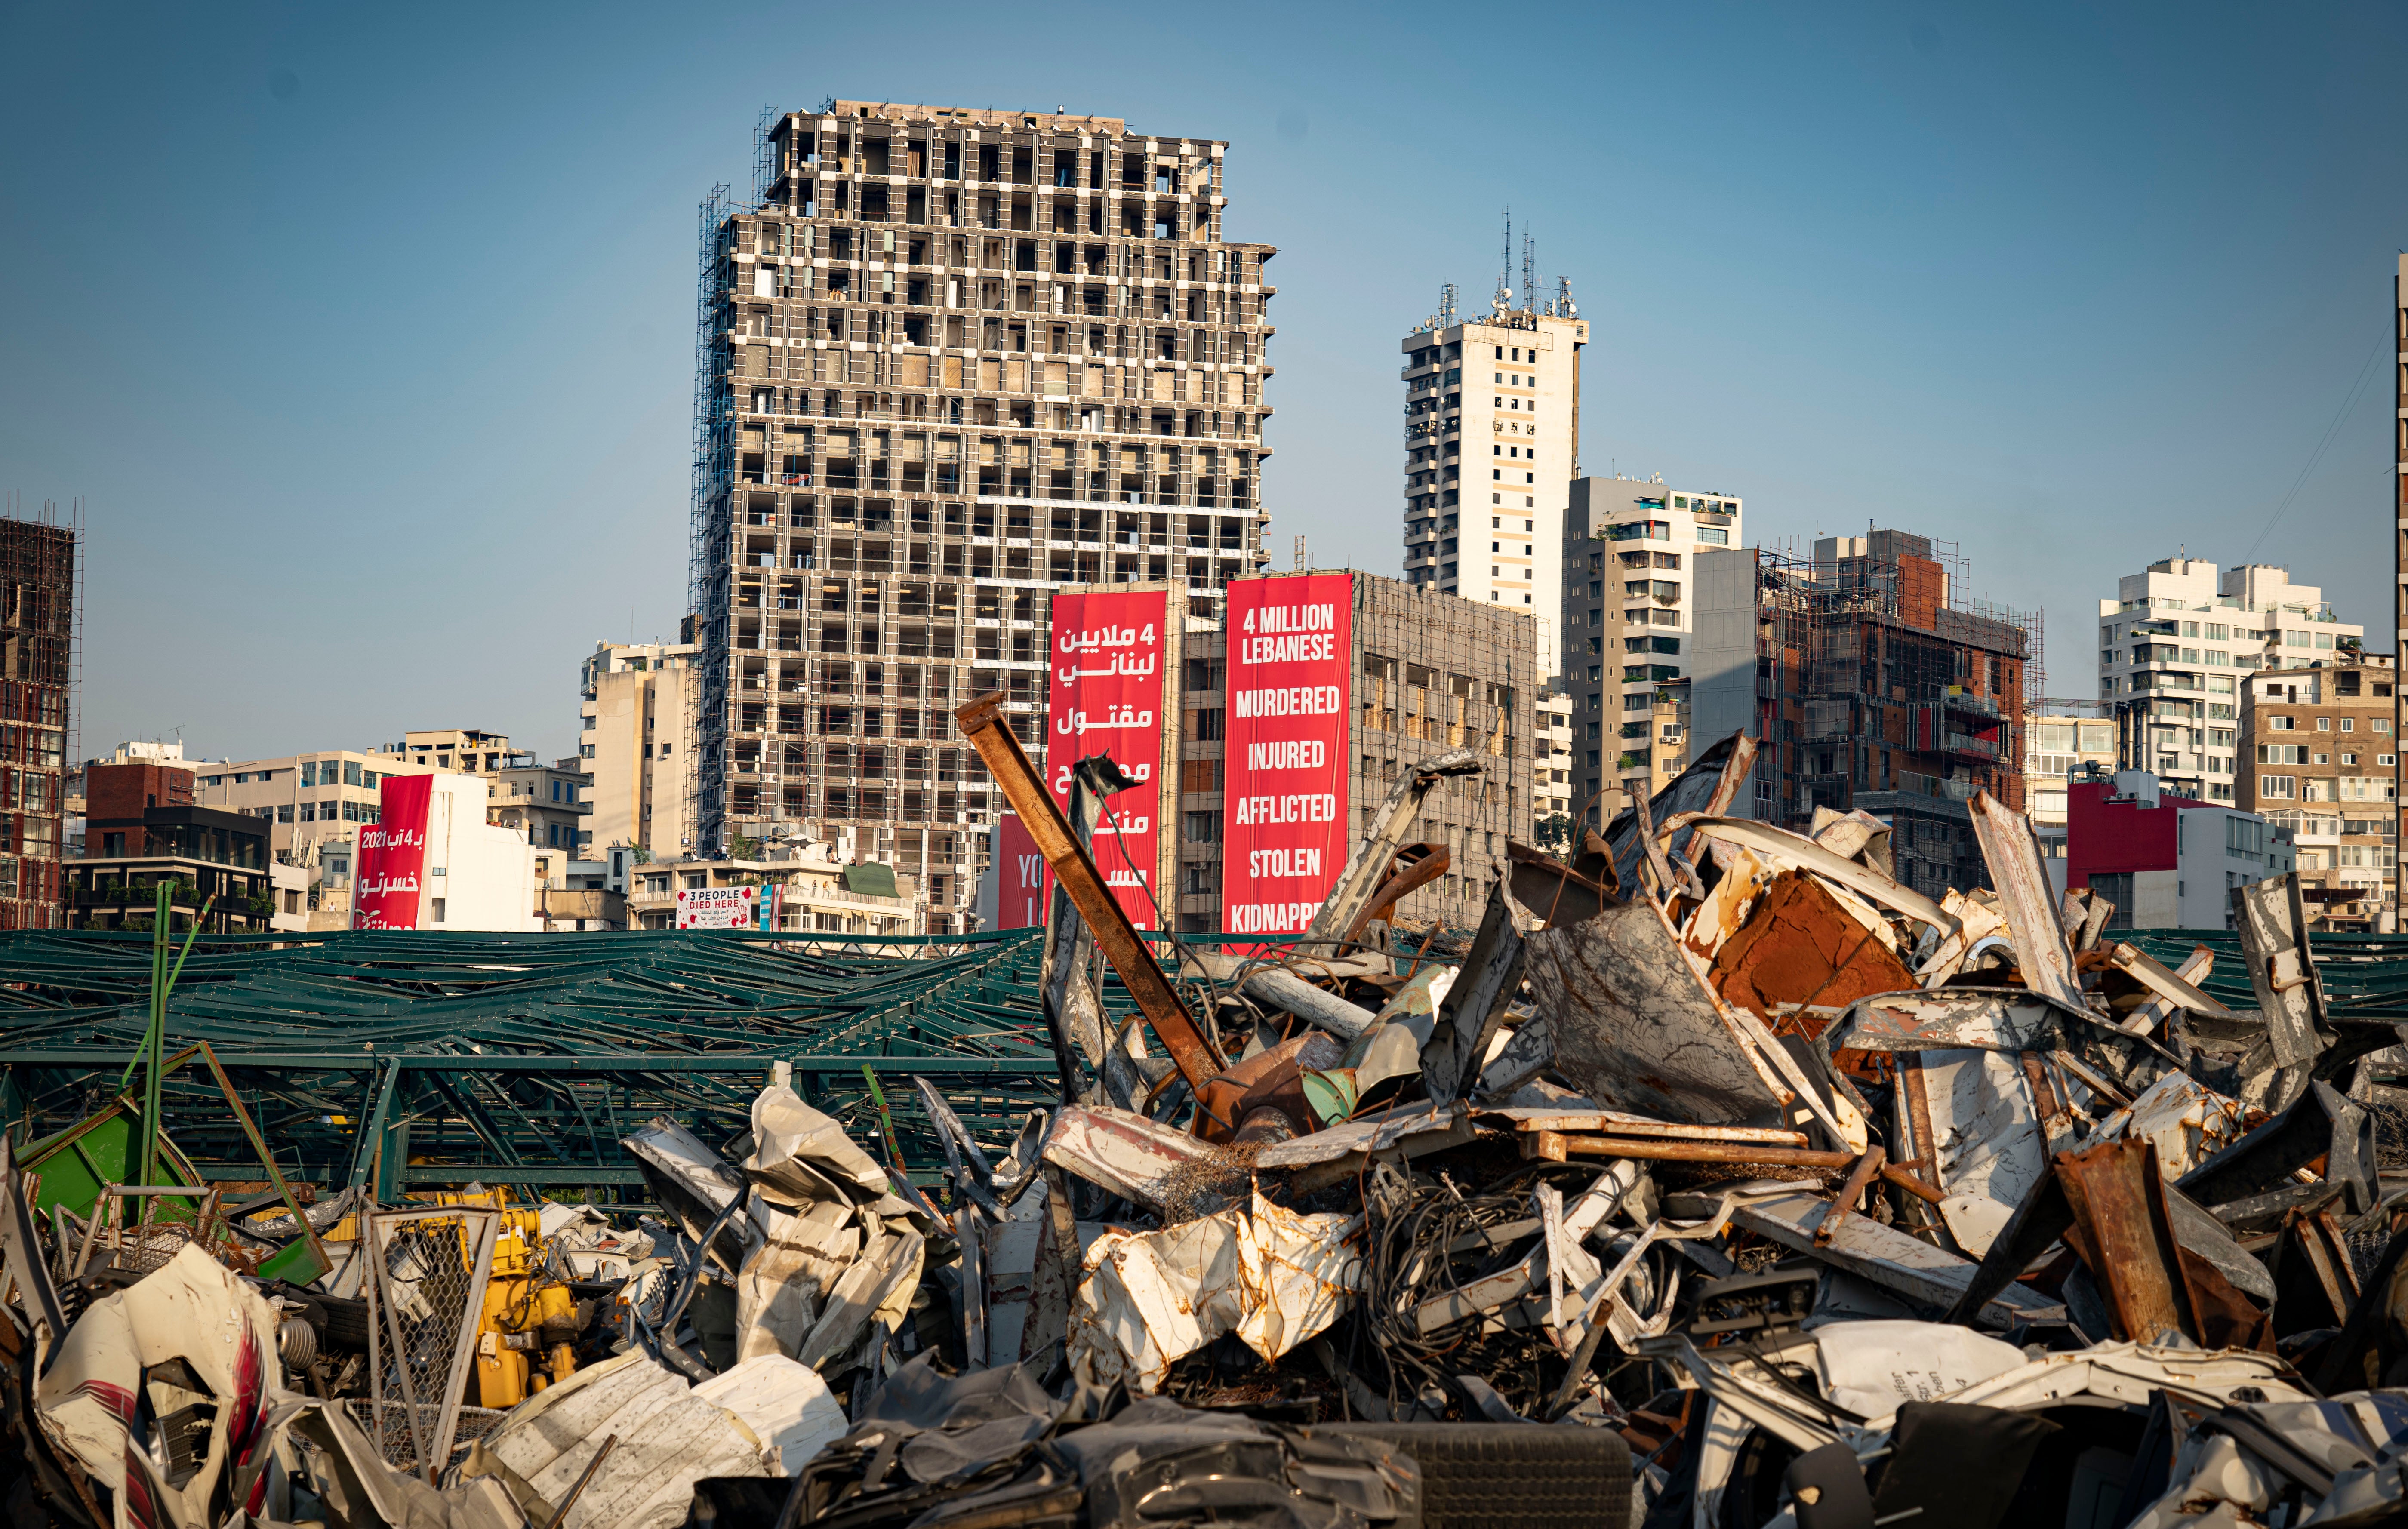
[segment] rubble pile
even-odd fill
[[[660,1118],[624,1136],[663,1217],[636,1222],[471,1187],[388,1205],[277,1193],[232,1204],[185,1173],[167,1191],[73,1173],[56,1138],[0,1154],[7,1508],[18,1524],[628,1526],[1640,1523],[1708,1526],[2349,1524],[2408,1522],[2408,1200],[2377,1136],[2402,1036],[2328,1000],[2294,878],[2235,889],[2232,907],[2252,1008],[2205,943],[2172,965],[2118,937],[2103,898],[2054,893],[2028,823],[1985,795],[1969,805],[1991,887],[1931,895],[1896,881],[1883,822],[1827,811],[1802,835],[1732,815],[1753,752],[1736,737],[1564,859],[1518,848],[1476,931],[1401,930],[1392,914],[1433,858],[1405,839],[1422,794],[1477,760],[1445,753],[1408,772],[1302,938],[1253,949],[1151,945],[1119,918],[1083,843],[1114,772],[1082,761],[1058,835],[1041,1002],[1061,1092],[1007,1139],[979,1139],[928,1079],[881,1104],[925,1120],[943,1161],[906,1162],[891,1123],[861,1141],[776,1074],[718,1141]]]

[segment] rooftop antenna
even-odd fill
[[[1533,238],[1526,227],[1523,237],[1522,259],[1522,307],[1525,312],[1535,312],[1536,305],[1533,273]]]
[[[1440,301],[1437,318],[1438,326],[1441,328],[1453,327],[1456,319],[1456,288],[1455,283],[1447,282],[1442,284]]]
[[[1502,258],[1498,287],[1493,303],[1494,309],[1500,313],[1507,310],[1511,304],[1511,286],[1512,246],[1512,222],[1508,207],[1505,216]]]
[[[1568,276],[1558,276],[1558,292],[1555,307],[1555,316],[1566,319],[1577,319],[1577,307],[1571,293]]]

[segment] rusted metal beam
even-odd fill
[[[1388,865],[1403,843],[1427,795],[1444,778],[1481,774],[1478,752],[1467,747],[1450,750],[1407,766],[1383,804],[1365,814],[1365,833],[1299,942],[1304,950],[1327,951],[1353,938],[1371,908]]]
[[[1884,1165],[1886,1150],[1875,1143],[1858,1159],[1834,1198],[1832,1211],[1824,1217],[1814,1232],[1813,1240],[1817,1248],[1828,1246],[1843,1216],[1854,1211],[1867,1187],[1878,1175]]]
[[[1445,844],[1426,842],[1399,847],[1399,850],[1418,849],[1423,852],[1410,865],[1389,876],[1346,934],[1350,941],[1359,939],[1369,921],[1390,915],[1397,902],[1446,873],[1451,867],[1451,849]]]
[[[2078,1229],[2092,1276],[2124,1337],[2146,1345],[2171,1330],[2199,1341],[2201,1328],[2180,1261],[2179,1245],[2168,1219],[2154,1143],[2124,1139],[2057,1156],[2054,1168],[2074,1215],[2069,1241]]]
[[[1879,1171],[1881,1180],[1934,1206],[1942,1205],[1946,1197],[1927,1184],[1906,1165],[1884,1165]]]
[[[1596,1136],[1577,1136],[1546,1131],[1522,1133],[1524,1156],[1564,1162],[1573,1155],[1729,1164],[1750,1164],[1839,1170],[1858,1163],[1859,1153],[1758,1146],[1751,1144]]]
[[[1094,936],[1191,1088],[1198,1089],[1226,1065],[1179,997],[1145,942],[1127,920],[1086,849],[1081,845],[1006,721],[1000,692],[975,699],[954,711],[957,726],[975,748]]]

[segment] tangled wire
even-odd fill
[[[1541,1237],[1530,1193],[1542,1180],[1554,1179],[1569,1199],[1595,1177],[1592,1170],[1544,1163],[1518,1168],[1484,1193],[1466,1195],[1443,1171],[1431,1179],[1406,1177],[1381,1163],[1366,1184],[1367,1266],[1348,1357],[1354,1375],[1384,1377],[1386,1403],[1394,1418],[1410,1419],[1417,1406],[1429,1414],[1476,1418],[1489,1412],[1488,1391],[1524,1417],[1534,1417],[1559,1387],[1569,1365],[1539,1322],[1516,1325],[1497,1319],[1498,1299],[1469,1292],[1473,1283],[1520,1262]],[[1451,1296],[1455,1307],[1437,1308],[1426,1332],[1421,1313]]]

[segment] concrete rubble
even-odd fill
[[[904,1164],[890,1134],[864,1144],[779,1075],[719,1142],[656,1120],[624,1138],[665,1218],[624,1225],[597,1208],[464,1193],[395,1209],[264,1205],[226,1233],[206,1209],[162,1252],[90,1205],[35,1214],[39,1179],[0,1150],[0,1349],[13,1522],[62,1525],[290,1523],[638,1529],[683,1523],[1420,1525],[1555,1522],[1711,1526],[2356,1524],[2408,1520],[2408,1182],[2382,1166],[2365,1062],[2404,1038],[2326,1004],[2296,887],[2286,878],[2233,893],[2255,1009],[2210,997],[2207,948],[2171,967],[2118,938],[2102,897],[2054,897],[2031,830],[1986,796],[1970,806],[1991,886],[1933,897],[1893,879],[1885,825],[1825,812],[1809,836],[1732,815],[1753,752],[1736,737],[1566,857],[1517,848],[1477,931],[1392,927],[1412,810],[1440,770],[1401,785],[1304,943],[1175,955],[1105,920],[1080,836],[1063,827],[1043,1007],[1061,1059],[1061,1098],[1003,1140],[979,1140],[925,1079],[896,1101],[935,1126],[944,1162]],[[257,1272],[299,1241],[325,1255],[284,1279]],[[480,1390],[506,1354],[525,1355],[521,1392]]]

